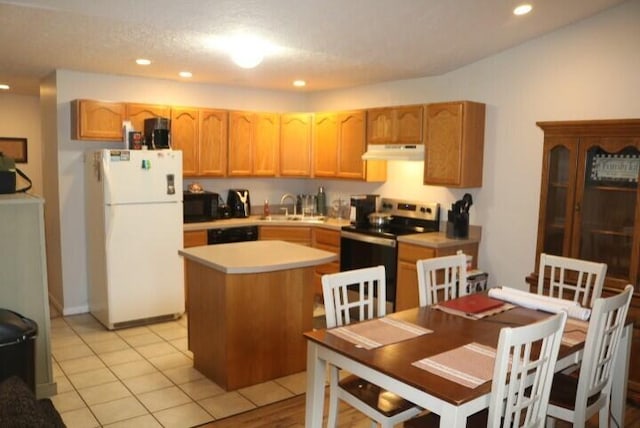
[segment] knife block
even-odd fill
[[[446,234],[447,238],[461,239],[468,238],[469,228],[469,220],[468,213],[461,213],[454,215],[452,211],[448,211],[448,220],[446,226]]]

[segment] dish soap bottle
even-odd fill
[[[263,217],[267,219],[271,218],[270,217],[270,208],[268,199],[265,199],[263,209]]]
[[[325,194],[323,186],[320,186],[318,190],[316,201],[317,205],[317,210],[316,210],[319,216],[325,216],[326,214],[326,194]]]

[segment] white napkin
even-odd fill
[[[557,313],[562,311],[566,312],[569,317],[584,320],[588,320],[590,316],[591,310],[587,308],[583,308],[576,302],[564,299],[556,298],[527,292],[507,287],[491,288],[488,293],[490,297],[506,301],[517,305],[536,310],[541,310],[546,312]]]

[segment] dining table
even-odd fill
[[[489,377],[475,379],[476,384],[469,385],[426,368],[451,361],[464,362],[461,371],[482,372],[481,364],[489,365],[486,359],[458,355],[450,358],[447,353],[460,352],[471,344],[480,348],[497,348],[500,330],[505,327],[516,327],[530,324],[548,317],[549,313],[510,304],[490,315],[479,319],[441,310],[438,306],[418,307],[390,314],[382,318],[330,329],[318,329],[304,333],[307,340],[307,378],[305,426],[311,428],[322,427],[327,364],[332,364],[402,397],[440,416],[440,427],[466,427],[467,417],[489,406],[492,365],[483,371],[489,370]],[[619,426],[624,426],[624,420],[632,324],[628,321],[624,326],[612,373],[611,414]],[[587,323],[583,321],[582,340],[574,336],[579,322],[568,319],[555,368],[556,372],[565,370],[581,359]],[[350,327],[362,324],[358,330]]]

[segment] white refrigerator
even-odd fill
[[[182,213],[182,152],[171,150],[104,150],[88,152],[85,157],[85,182],[88,289],[90,312],[110,330],[139,323],[179,317],[185,311],[184,284],[184,264],[177,251],[183,248]]]

